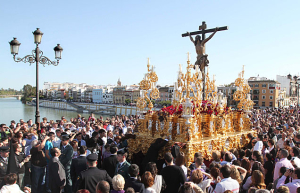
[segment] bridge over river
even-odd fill
[[[19,100],[21,100],[21,97],[24,95],[0,95],[0,98],[10,98],[14,97]]]

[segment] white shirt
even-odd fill
[[[263,146],[263,142],[261,141],[257,141],[253,149],[253,151],[260,151],[258,152],[262,153],[261,150],[262,152]]]
[[[222,193],[227,190],[231,190],[234,193],[239,193],[239,183],[235,180],[230,177],[229,178],[225,178],[220,181],[222,182],[219,182],[216,186],[215,191],[214,189],[214,193]]]
[[[18,184],[14,184],[10,185],[5,185],[0,189],[0,193],[23,193],[25,192],[21,191],[20,186],[19,188]]]
[[[60,148],[61,140],[60,138],[56,137],[55,137],[53,141],[52,140],[53,147]]]

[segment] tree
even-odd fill
[[[32,101],[32,97],[36,97],[36,87],[32,87],[31,85],[27,84],[28,85],[24,85],[23,88],[23,97],[21,99],[22,102],[25,103],[28,101],[30,102]]]
[[[131,99],[125,99],[125,102],[127,105],[131,103]]]

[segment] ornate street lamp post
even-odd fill
[[[58,61],[51,61],[48,57],[44,56],[43,57],[43,52],[39,49],[39,45],[41,42],[42,37],[43,33],[41,32],[39,28],[38,28],[33,32],[34,38],[34,42],[36,46],[35,50],[33,50],[31,55],[26,55],[25,57],[21,58],[15,58],[18,53],[21,42],[20,44],[16,37],[10,43],[9,41],[11,53],[13,56],[15,62],[19,62],[30,63],[30,66],[32,63],[36,63],[36,108],[35,123],[39,126],[40,121],[39,104],[39,63],[43,64],[44,67],[46,65],[45,64],[57,66],[59,63],[63,49],[59,44],[54,48],[55,54],[55,59]]]

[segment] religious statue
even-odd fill
[[[199,65],[200,70],[204,76],[204,69],[206,65],[207,67],[209,62],[207,58],[207,56],[209,55],[205,54],[205,46],[206,42],[208,42],[215,34],[218,30],[220,28],[215,28],[215,31],[207,38],[203,40],[201,40],[201,36],[199,35],[196,36],[195,41],[193,38],[188,31],[187,34],[189,35],[190,39],[194,44],[196,49],[197,57],[197,61],[195,62],[195,66],[198,65]]]

